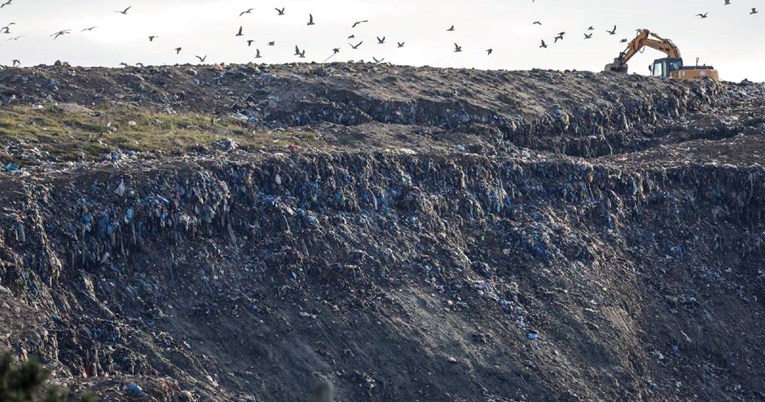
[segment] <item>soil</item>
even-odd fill
[[[756,401],[765,399],[765,168],[765,85],[753,83],[685,82],[624,75],[549,71],[509,72],[334,64],[312,65],[89,69],[59,66],[0,71],[1,107],[63,103],[98,109],[124,107],[176,113],[234,115],[263,130],[301,129],[317,133],[327,146],[320,149],[202,151],[188,155],[40,165],[0,174],[0,344],[23,358],[35,356],[53,371],[54,381],[74,394],[93,389],[105,400],[190,401],[308,401],[313,383],[332,382],[338,401]],[[143,395],[129,393],[129,383],[140,385]]]

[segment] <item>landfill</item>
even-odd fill
[[[131,67],[121,69],[48,66],[0,71],[0,109],[56,107],[57,113],[91,113],[118,108],[236,119],[256,134],[298,129],[315,134],[322,146],[279,145],[249,150],[238,137],[224,137],[179,156],[117,147],[98,160],[59,161],[33,142],[12,140],[0,126],[0,346],[21,358],[36,357],[51,370],[53,381],[75,395],[92,390],[105,400],[186,401],[294,401],[331,393],[337,401],[757,401],[765,399],[765,142],[765,84],[667,80],[641,76],[571,71],[486,71],[337,63],[328,64]]]

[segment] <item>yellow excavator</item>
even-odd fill
[[[619,57],[615,58],[613,63],[606,65],[605,71],[628,73],[628,67],[627,63],[638,53],[643,51],[647,47],[655,49],[665,53],[667,57],[655,60],[649,68],[652,76],[683,79],[698,79],[709,78],[715,81],[719,81],[719,72],[710,66],[698,66],[698,59],[695,66],[685,66],[678,47],[670,40],[644,29],[639,32],[636,38],[629,43],[625,51],[621,52]]]

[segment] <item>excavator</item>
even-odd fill
[[[627,63],[638,53],[642,53],[646,47],[655,49],[664,53],[667,57],[655,60],[649,68],[652,76],[661,77],[683,79],[698,79],[709,78],[715,81],[719,81],[719,72],[710,66],[698,66],[698,59],[695,66],[685,66],[681,57],[680,50],[670,39],[666,39],[646,29],[642,29],[638,34],[628,45],[625,51],[621,52],[619,56],[615,58],[613,63],[606,65],[605,71],[628,73],[628,67]]]

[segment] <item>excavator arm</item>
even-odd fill
[[[671,58],[677,58],[681,57],[679,48],[670,40],[663,38],[658,35],[647,30],[641,30],[639,34],[628,44],[626,49],[620,53],[619,57],[615,58],[613,63],[606,65],[606,71],[623,72],[627,72],[627,63],[638,53],[647,47],[661,51]]]

